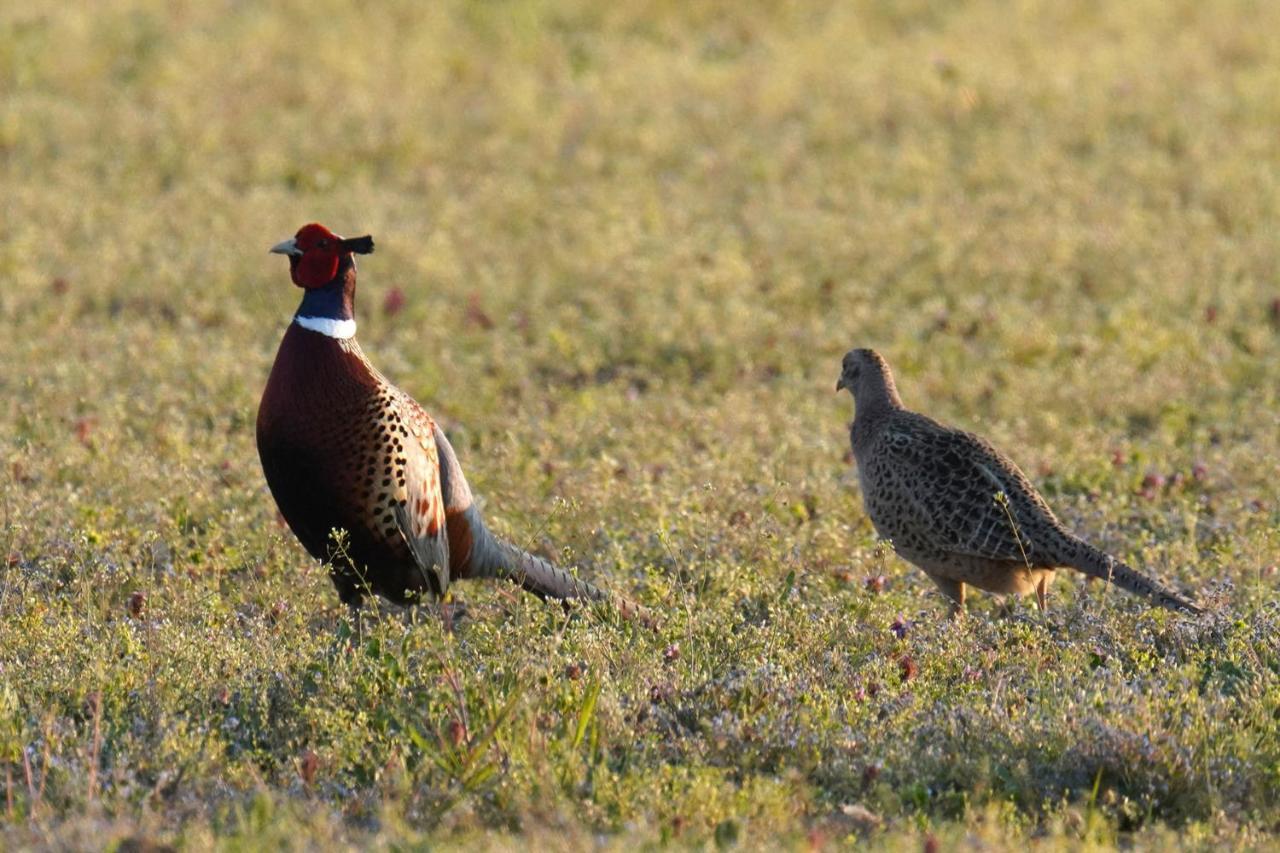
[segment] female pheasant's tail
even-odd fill
[[[540,557],[529,553],[493,535],[481,522],[473,527],[474,538],[471,555],[469,577],[501,577],[516,583],[529,592],[545,600],[549,598],[562,600],[575,599],[612,604],[625,619],[638,622],[649,629],[656,629],[657,621],[645,608],[625,598],[613,596],[601,589]]]
[[[1193,614],[1202,614],[1204,610],[1170,588],[1077,538],[1072,536],[1064,563],[1088,575],[1099,578],[1132,593],[1149,598],[1154,604],[1174,610],[1180,610]]]

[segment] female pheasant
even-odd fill
[[[845,355],[836,390],[849,389],[854,397],[856,413],[851,429],[851,441],[867,512],[879,535],[891,541],[899,556],[923,569],[953,604],[953,613],[963,613],[966,584],[999,594],[1035,592],[1040,610],[1046,607],[1047,589],[1057,567],[1070,567],[1140,595],[1163,607],[1198,614],[1202,610],[1174,590],[1100,551],[1067,530],[1014,462],[979,436],[948,427],[903,407],[887,361],[872,349],[853,349]]]
[[[374,247],[371,236],[343,239],[320,224],[308,224],[269,251],[288,255],[292,280],[305,294],[279,348],[257,415],[257,443],[266,480],[285,520],[306,549],[315,557],[329,563],[340,599],[356,612],[365,594],[372,592],[400,605],[417,601],[425,595],[443,596],[452,580],[504,576],[540,597],[605,599],[604,592],[539,558],[496,538],[483,523],[453,449],[440,428],[416,401],[397,388],[372,366],[355,340],[354,304],[356,281],[354,254],[370,254]]]

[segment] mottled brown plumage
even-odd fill
[[[1101,552],[1065,529],[1027,478],[1011,460],[979,436],[951,428],[903,407],[887,362],[872,349],[856,349],[845,356],[837,389],[849,388],[855,400],[856,412],[850,435],[866,509],[879,535],[891,541],[898,554],[924,571],[952,601],[957,612],[963,608],[966,584],[997,593],[1023,594],[1035,590],[1041,610],[1046,606],[1047,587],[1057,567],[1071,567],[1146,597],[1158,605],[1199,614],[1200,609],[1170,588]]]

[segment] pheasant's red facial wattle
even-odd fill
[[[311,223],[301,228],[295,237],[295,244],[300,254],[291,258],[291,276],[296,285],[308,289],[322,287],[330,283],[336,275],[343,250],[341,238],[334,234],[322,225]]]
[[[336,275],[340,261],[336,254],[325,254],[314,252],[299,257],[292,266],[291,273],[292,279],[296,285],[308,289],[322,287],[332,281]]]
[[[353,254],[368,254],[374,252],[374,242],[372,236],[366,236],[344,239],[316,222],[302,227],[293,238],[277,244],[269,251],[273,253],[289,255],[291,276],[295,284],[309,290],[322,288],[334,282],[340,270],[343,257]]]

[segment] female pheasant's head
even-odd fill
[[[291,278],[297,286],[307,289],[321,288],[333,282],[338,275],[342,260],[353,253],[368,254],[373,252],[374,244],[371,236],[344,239],[318,223],[312,223],[302,227],[295,236],[272,247],[270,252],[289,255]]]
[[[849,351],[843,358],[841,374],[836,386],[837,391],[848,389],[852,394],[858,409],[883,405],[902,406],[888,362],[874,349],[860,348]]]

